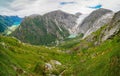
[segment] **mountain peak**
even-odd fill
[[[98,13],[104,13],[102,14],[106,13],[111,12],[113,11],[108,9],[103,8],[99,8],[101,9],[98,9],[92,12],[93,14],[94,12],[96,13],[100,12]]]
[[[77,16],[75,17],[78,17],[83,14],[79,12],[78,11],[75,15]]]
[[[43,15],[47,16],[46,15],[56,16],[63,15],[63,16],[66,15],[72,15],[74,14],[70,14],[61,10],[57,10],[49,12]]]
[[[90,33],[91,30],[93,33],[93,29],[89,29],[92,28],[96,29],[102,26],[110,21],[113,15],[112,11],[107,9],[101,8],[99,9],[98,9],[94,11],[91,13],[90,14],[90,15],[85,18],[83,22],[79,25],[79,28],[80,32],[85,33],[83,34],[89,35],[86,33]]]
[[[42,15],[37,14],[33,14],[28,17],[33,17],[40,16]]]

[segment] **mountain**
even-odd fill
[[[114,14],[111,10],[101,8],[101,9],[96,10],[91,13],[90,15],[85,18],[81,24],[79,24],[78,28],[78,32],[81,33],[85,34],[84,35],[83,39],[84,38],[87,37],[89,35],[93,32],[94,32],[101,27],[106,24],[109,23],[112,18]]]
[[[45,16],[49,19],[52,19],[58,21],[55,23],[59,24],[59,26],[63,26],[67,29],[72,29],[76,23],[77,18],[82,14],[80,13],[76,13],[75,15],[63,12],[64,11],[58,10],[56,11],[55,11],[48,13],[43,16]],[[60,24],[61,24],[62,25],[60,25]]]
[[[19,39],[24,42],[33,44],[38,45],[47,45],[54,44],[60,40],[62,40],[67,37],[68,37],[70,33],[69,34],[69,30],[73,28],[76,23],[77,17],[78,19],[79,14],[73,15],[74,14],[69,14],[59,10],[55,10],[57,11],[50,12],[43,15],[42,16],[38,15],[33,15],[26,17],[25,18],[21,24],[21,26],[12,33],[12,37],[13,36]]]
[[[16,25],[21,23],[22,20],[23,19],[17,16],[4,16],[0,15],[0,32],[4,32],[7,28],[13,25]]]
[[[92,33],[82,40],[78,37],[74,39],[69,40],[63,43],[57,47],[56,46],[52,47],[42,46],[37,46],[24,43],[13,37],[0,36],[0,75],[3,76],[72,76],[70,75],[75,76],[120,76],[120,51],[119,53],[120,45],[120,11],[116,13],[115,13],[113,17],[110,22],[105,25],[104,25],[101,27],[96,31]]]
[[[86,40],[91,42],[92,40],[95,44],[99,44],[105,41],[106,40],[112,38],[115,34],[116,36],[118,32],[119,35],[120,27],[120,11],[116,13],[115,13],[113,17],[110,22],[105,25],[103,25],[100,29],[95,32],[92,33],[92,34],[85,38],[86,39],[88,39]],[[96,35],[97,35],[97,36],[96,37]]]
[[[116,13],[115,13],[113,17],[110,22],[105,25],[104,25],[101,27],[96,31],[92,33],[85,38],[81,40],[79,39],[81,38],[76,38],[74,39],[61,44],[60,47],[63,48],[67,49],[66,52],[72,55],[73,53],[80,56],[82,58],[78,58],[80,62],[76,62],[77,64],[75,69],[74,70],[75,73],[73,74],[76,76],[108,76],[119,76],[120,74],[120,65],[119,67],[120,61],[120,51],[119,53],[120,45],[120,11]]]
[[[105,32],[103,34],[101,31],[102,37],[102,41],[104,41],[110,38],[120,32],[120,11],[116,13],[115,14],[113,17],[111,21],[106,28],[107,29],[102,30]]]

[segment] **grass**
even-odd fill
[[[0,36],[0,76],[17,76],[15,75],[27,76],[31,75],[36,76],[49,76],[49,71],[46,72],[45,69],[45,63],[49,63],[52,60],[56,60],[62,63],[62,66],[55,66],[55,69],[51,71],[53,73],[51,74],[57,75],[57,76],[61,74],[63,76],[120,76],[120,51],[119,53],[120,45],[120,34],[118,33],[112,38],[102,43],[98,46],[93,46],[93,42],[87,42],[86,40],[82,40],[82,42],[79,38],[73,39],[71,40],[66,43],[61,44],[61,46],[55,47],[37,46],[35,46],[28,44],[23,43],[18,40],[14,38],[2,36]],[[69,50],[73,52],[71,53],[66,53],[66,51],[61,51],[64,50]],[[74,48],[78,47],[80,48],[75,51]]]

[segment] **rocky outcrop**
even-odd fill
[[[104,15],[94,22],[93,26],[89,28],[85,34],[84,35],[83,39],[89,35],[93,32],[97,31],[99,28],[110,22],[114,14],[115,13],[108,13]]]
[[[116,13],[115,14],[111,21],[106,28],[106,29],[103,30],[102,42],[103,41],[104,41],[113,36],[117,33],[120,32],[120,11]]]
[[[60,61],[55,60],[51,60],[47,63],[45,63],[44,70],[45,75],[52,76],[61,76],[61,75],[65,68],[66,67],[59,62]]]
[[[84,20],[88,15],[89,14],[81,14],[83,15],[79,15],[79,17],[76,21],[76,23],[72,29],[70,29],[70,34],[78,34],[79,32],[79,27],[78,29],[79,26]]]
[[[90,42],[92,42],[90,41],[94,42],[95,45],[97,45],[106,40],[111,38],[116,35],[118,34],[116,33],[120,33],[120,11],[116,13],[115,13],[113,17],[109,23],[103,26],[95,32],[91,34],[87,37],[85,39]]]
[[[110,10],[101,8],[101,9],[96,10],[92,12],[89,16],[86,17],[82,23],[78,26],[79,30],[79,33],[83,33],[84,35],[83,39],[84,38],[87,37],[89,35],[93,32],[94,32],[102,26],[108,23],[111,19],[113,15],[112,11]]]

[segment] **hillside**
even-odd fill
[[[26,43],[30,43],[36,45],[48,45],[55,44],[59,41],[64,39],[64,38],[68,37],[70,33],[69,30],[70,29],[76,24],[76,21],[78,17],[75,15],[69,14],[59,10],[58,10],[51,12],[47,13],[42,16],[38,15],[32,15],[25,18],[21,24],[21,26],[16,29],[11,35],[17,38]]]
[[[94,32],[104,25],[110,22],[114,14],[111,10],[102,8],[101,8],[99,9],[98,9],[94,11],[91,13],[89,14],[91,15],[89,15],[85,18],[81,24],[79,24],[78,28],[79,28],[78,32],[81,33],[85,34],[84,35],[83,39],[84,38],[87,37],[89,35],[93,32]]]
[[[112,19],[111,22],[106,25],[105,25],[98,30],[87,37],[83,40],[80,40],[81,41],[72,45],[74,46],[70,47],[66,47],[70,45],[68,42],[67,46],[64,46],[65,44],[61,47],[62,46],[54,47],[39,46],[35,46],[28,44],[22,43],[22,42],[14,38],[2,36],[0,36],[0,75],[3,76],[14,76],[18,75],[25,76],[57,76],[61,75],[62,76],[95,76],[119,76],[120,74],[120,65],[119,67],[120,61],[120,51],[119,53],[120,45],[120,12],[117,12]],[[74,40],[74,39],[72,39],[70,44],[75,41]],[[102,41],[102,38],[103,40],[105,35],[105,40]],[[111,34],[106,34],[106,33],[110,33]],[[113,28],[114,29],[116,30],[113,31]],[[79,41],[79,37],[77,38]]]
[[[19,23],[20,24],[22,20],[23,19],[17,16],[4,16],[0,15],[0,33],[4,32],[7,28],[13,25],[15,25]]]
[[[56,11],[49,12],[43,15],[33,15],[26,17],[25,18],[18,29],[15,30],[11,35],[17,38],[23,42],[32,44],[37,45],[53,45],[58,44],[62,41],[67,38],[73,38],[80,34],[83,34],[83,39],[89,35],[97,30],[104,25],[110,22],[114,14],[112,11],[107,9],[102,8],[94,11],[91,14],[87,15],[83,15],[80,13],[76,13],[75,15],[64,12],[60,10],[56,10]]]

